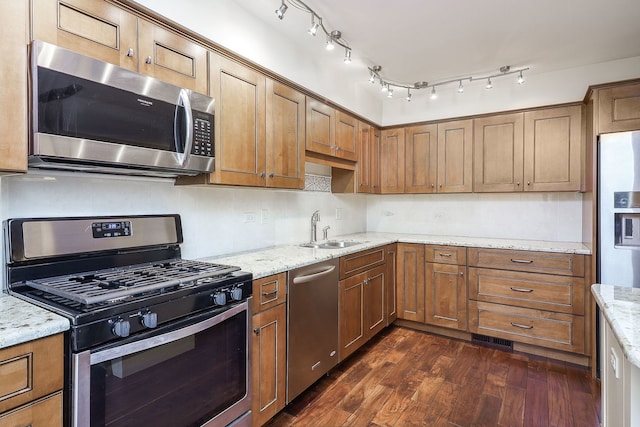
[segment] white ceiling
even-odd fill
[[[353,50],[354,66],[382,65],[382,74],[386,79],[410,83],[421,81],[432,83],[448,79],[497,73],[500,66],[531,67],[530,73],[542,73],[620,59],[640,56],[640,0],[418,0],[304,0],[308,5],[321,15],[328,30],[338,29]],[[238,4],[274,29],[297,41],[306,49],[322,49],[325,38],[319,34],[316,38],[308,36],[306,31],[311,21],[310,15],[290,6],[282,22],[274,13],[281,0],[236,0]],[[362,72],[364,80],[368,75],[365,67]]]

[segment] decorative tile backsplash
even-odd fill
[[[309,174],[305,174],[305,184],[304,191],[331,192],[331,176],[326,176]]]

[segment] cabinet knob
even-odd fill
[[[464,272],[460,272],[460,274],[459,272],[460,276],[464,276]]]
[[[264,178],[266,176],[265,172],[261,172],[259,176],[262,178]]]
[[[439,187],[442,188],[443,186],[444,185],[440,184]]]
[[[129,57],[133,57],[134,55],[134,50],[133,48],[129,48],[126,55]]]
[[[520,186],[520,182],[517,182],[516,185],[519,186]]]
[[[434,188],[435,186],[435,184],[431,184],[431,188]]]
[[[260,333],[260,329],[258,328],[254,328],[253,331],[256,335],[259,335]]]
[[[527,183],[528,187],[530,185],[530,181],[528,181]]]
[[[269,178],[274,178],[274,173],[270,173],[269,176]]]
[[[145,59],[145,63],[147,64],[151,64],[152,62],[152,58],[151,56],[147,56]]]

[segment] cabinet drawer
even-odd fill
[[[273,307],[286,301],[287,294],[286,283],[286,272],[254,280],[253,285],[253,312],[254,314]]]
[[[560,253],[509,250],[495,249],[469,248],[468,259],[469,266],[499,269],[553,274],[584,277],[584,255]]]
[[[0,351],[0,413],[7,411],[62,389],[63,385],[63,344],[62,333],[45,338],[6,348]]]
[[[377,266],[384,264],[386,261],[386,246],[371,249],[344,256],[340,258],[340,279],[342,279],[360,273]]]
[[[425,245],[425,262],[465,265],[467,260],[467,251],[465,247],[440,246],[430,245]]]
[[[45,427],[61,427],[63,422],[62,415],[62,391],[33,403],[24,406],[0,416],[0,425],[4,427],[20,427],[24,426]]]
[[[572,352],[584,353],[585,349],[584,332],[585,325],[583,316],[579,316],[503,305],[470,300],[469,305],[469,326],[470,332],[561,350]]]
[[[469,282],[469,298],[471,299],[504,304],[580,315],[584,315],[584,302],[585,292],[584,279],[567,276],[561,276],[487,269],[469,268],[468,278]]]

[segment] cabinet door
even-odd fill
[[[286,304],[281,304],[275,307],[257,314],[253,316],[252,369],[252,403],[253,425],[255,427],[262,425],[282,409],[285,405],[286,371]]]
[[[524,169],[525,191],[580,191],[581,181],[583,128],[582,123],[582,106],[572,106],[532,111],[524,113]]]
[[[598,133],[618,132],[636,130],[640,130],[640,83],[615,87],[598,90],[599,101],[598,104],[598,115],[599,119],[598,128]]]
[[[429,125],[415,126],[406,128],[405,143],[405,193],[431,193],[436,192],[437,172],[438,161],[437,154],[438,150],[437,125]]]
[[[314,99],[307,97],[306,100],[306,149],[310,151],[331,156],[335,145],[335,113],[334,109]]]
[[[7,427],[17,426],[52,427],[63,427],[63,419],[62,408],[63,404],[62,391],[46,398],[25,406],[13,411],[0,416],[0,426]]]
[[[385,282],[385,294],[386,302],[385,300],[386,312],[386,325],[389,325],[397,319],[396,285],[397,263],[397,248],[395,244],[387,246],[387,258]]]
[[[53,0],[32,0],[32,39],[40,40],[90,56],[132,70],[137,70],[138,64],[137,17],[105,1],[67,0],[63,1]]]
[[[426,302],[426,323],[461,330],[467,330],[467,290],[465,274],[466,267],[456,265],[444,264],[426,263],[425,276]]]
[[[305,96],[299,92],[273,80],[266,79],[266,160],[267,186],[272,187],[300,189],[304,187],[304,152],[305,130]]]
[[[139,28],[138,35],[138,44],[140,52],[139,59],[139,72],[154,77],[172,84],[206,94],[208,90],[207,61],[207,52],[205,48],[193,42],[170,31],[155,25],[147,21],[140,19],[138,23]]]
[[[405,184],[405,132],[404,128],[382,130],[380,146],[381,151],[380,156],[380,179],[381,193],[403,193]]]
[[[340,281],[340,295],[339,299],[340,309],[339,313],[340,323],[339,336],[340,334],[340,360],[343,360],[365,343],[366,339],[365,314],[364,301],[366,273],[365,272]]]
[[[216,100],[215,129],[215,172],[211,175],[214,183],[254,186],[264,186],[266,182],[265,161],[265,77],[259,73],[218,55],[210,52],[210,67],[212,88],[211,92]]]
[[[472,135],[473,129],[472,120],[457,121],[442,123],[438,124],[438,173],[437,192],[472,192],[472,169],[473,165],[472,148],[473,144]]]
[[[356,169],[358,186],[357,191],[360,193],[371,193],[373,189],[371,177],[373,144],[371,126],[363,122],[359,122],[357,149],[358,155]]]
[[[365,336],[367,340],[381,331],[386,325],[385,293],[386,277],[386,266],[382,266],[367,272],[364,288],[364,302]]]
[[[474,120],[474,170],[473,191],[478,192],[505,192],[522,191],[523,183],[524,113],[515,113],[482,118]]]
[[[381,142],[381,132],[378,128],[372,127],[370,132],[372,144],[372,149],[370,152],[370,172],[371,192],[378,194],[380,193],[380,164]]]
[[[28,122],[27,113],[28,109],[27,76],[27,59],[28,1],[0,1],[0,38],[3,42],[0,46],[0,56],[12,59],[0,61],[0,101],[5,107],[2,112],[3,116],[0,122],[0,170],[14,172],[27,172],[28,140]]]
[[[335,156],[343,159],[356,161],[357,157],[356,149],[357,145],[357,140],[359,136],[358,129],[358,120],[354,117],[340,111],[336,111],[336,124],[335,147],[334,154]]]
[[[424,245],[399,243],[397,247],[397,266],[396,285],[397,307],[397,318],[421,322],[425,322],[425,278]]]

